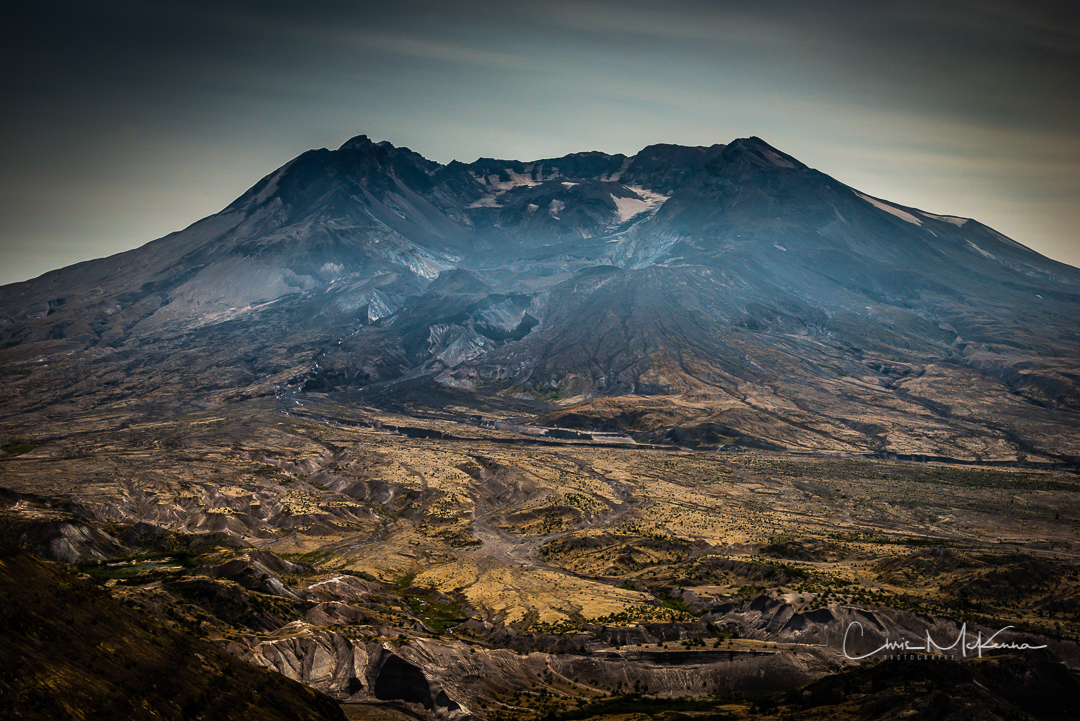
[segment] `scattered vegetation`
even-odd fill
[[[21,443],[14,443],[0,446],[0,450],[4,452],[6,458],[10,458],[28,453],[36,449],[36,445]]]

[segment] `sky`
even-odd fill
[[[56,268],[136,247],[219,211],[264,176],[309,148],[336,147],[357,134],[406,146],[439,163],[488,157],[531,160],[590,150],[631,154],[652,143],[711,145],[753,135],[864,193],[931,212],[974,218],[1051,258],[1080,267],[1080,6],[1075,0],[860,1],[534,0],[520,6],[500,0],[361,2],[198,0],[38,1],[7,10],[0,36],[0,284],[24,280]]]

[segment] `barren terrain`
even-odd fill
[[[17,439],[0,462],[7,491],[3,521],[9,541],[68,564],[163,621],[348,702],[354,718],[372,701],[422,716],[512,718],[570,710],[637,692],[656,699],[727,699],[735,716],[765,713],[755,701],[855,665],[842,654],[844,624],[860,617],[914,636],[928,624],[943,635],[963,621],[989,631],[1013,625],[1072,665],[1080,662],[1080,479],[1073,473],[1032,468],[887,461],[856,457],[637,445],[627,439],[549,438],[506,411],[457,422],[419,413],[409,416],[308,393],[287,413],[273,400],[142,413],[139,408],[43,418],[41,424],[3,427],[4,437]]]
[[[309,150],[268,175],[220,212],[140,248],[0,288],[0,539],[71,573],[34,576],[28,596],[4,596],[22,638],[55,640],[59,665],[67,624],[61,614],[23,614],[21,604],[49,597],[61,609],[91,585],[131,610],[153,637],[194,637],[332,697],[354,718],[496,719],[857,718],[1072,718],[1080,681],[1080,270],[1051,260],[976,221],[898,205],[855,190],[754,137],[708,146],[651,145],[633,156],[587,152],[527,162],[489,159],[444,165],[359,135],[335,150]],[[166,719],[242,703],[214,680],[182,709],[163,701],[147,712]],[[115,691],[143,683],[130,656],[113,665],[113,710],[132,706]],[[50,692],[6,675],[0,688],[11,697]]]

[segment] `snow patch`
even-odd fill
[[[510,179],[506,180],[501,180],[500,175],[494,174],[487,176],[485,184],[489,187],[504,192],[517,187],[527,186],[529,187],[537,185],[541,183],[532,176],[533,166],[534,165],[530,164],[524,167],[524,173],[519,173],[509,168],[504,169],[504,173]]]
[[[559,214],[565,207],[565,202],[556,199],[551,201],[549,205],[548,211],[554,219],[560,219]]]
[[[257,203],[262,203],[275,194],[281,178],[288,169],[295,161],[294,159],[283,166],[276,172],[267,184],[257,195],[255,199]]]
[[[921,227],[923,222],[911,214],[905,211],[888,204],[865,195],[854,190],[856,195],[872,205],[905,221],[914,224]]]
[[[923,211],[919,211],[921,215],[933,219],[949,223],[961,227],[968,222],[969,219],[952,216],[937,215]]]
[[[762,149],[763,156],[772,164],[777,167],[786,168],[796,168],[796,165],[785,159],[775,152],[769,149]]]
[[[613,193],[611,196],[617,208],[618,220],[620,224],[642,213],[654,213],[667,200],[667,196],[647,190],[638,186],[623,186],[635,194],[635,197],[616,197]]]
[[[997,260],[996,256],[986,251],[968,239],[966,242],[973,248],[985,257],[990,259]]]
[[[985,228],[999,240],[1004,243],[1011,246],[1025,250],[1029,250],[1025,246],[991,228]]]
[[[602,182],[619,182],[621,177],[629,167],[633,159],[632,157],[627,157],[623,162],[618,170],[606,175],[601,175],[596,179]]]
[[[567,188],[575,186],[580,184],[576,182],[564,181],[560,184]]]
[[[475,181],[491,190],[491,192],[468,206],[468,208],[497,208],[502,207],[498,200],[501,195],[514,188],[523,186],[530,187],[539,185],[541,181],[534,178],[533,173],[534,167],[532,163],[524,167],[524,172],[519,173],[507,167],[504,171],[509,180],[501,180],[500,174],[492,174],[485,176],[472,175]]]

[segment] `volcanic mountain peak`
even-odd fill
[[[338,148],[339,151],[355,149],[364,150],[369,150],[376,145],[366,134],[360,134],[348,140]],[[391,145],[386,141],[382,141],[379,145]]]
[[[724,148],[720,156],[722,162],[726,163],[743,162],[763,167],[797,169],[808,169],[804,164],[792,157],[778,150],[756,136],[734,140]]]
[[[587,152],[528,162],[488,159],[443,165],[361,134],[333,150],[310,150],[264,178],[220,213],[134,251],[0,289],[1,343],[9,374],[27,385],[8,394],[26,408],[48,405],[58,392],[112,401],[134,391],[102,391],[98,370],[31,375],[21,358],[122,357],[123,373],[150,373],[138,392],[182,392],[163,364],[144,355],[160,342],[216,359],[188,377],[201,392],[247,395],[319,390],[354,390],[422,377],[475,392],[587,398],[692,393],[712,400],[689,415],[787,447],[934,451],[933,455],[973,455],[955,443],[914,439],[913,428],[944,423],[958,439],[1022,397],[1028,400],[1022,414],[1073,413],[1080,402],[1075,347],[1080,334],[1080,271],[1047,259],[974,221],[908,208],[853,189],[754,137],[706,147],[651,145],[632,156]],[[1047,418],[994,424],[983,452],[1014,456],[1025,442],[1045,457],[1080,454],[1075,438],[1051,449],[1060,421]],[[970,373],[985,374],[986,391],[960,421],[943,411],[953,382]],[[646,432],[650,425],[626,411],[620,423]],[[947,380],[914,382],[932,367]]]

